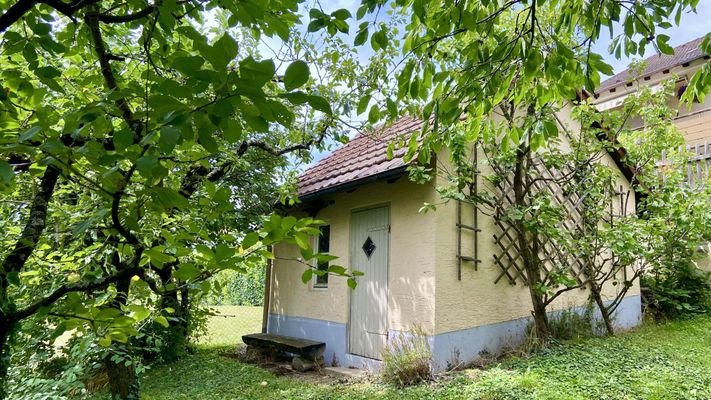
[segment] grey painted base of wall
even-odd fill
[[[348,353],[347,334],[346,324],[329,321],[308,318],[288,316],[270,313],[268,318],[267,333],[304,338],[319,341],[326,343],[325,362],[327,366],[338,366],[377,371],[380,366],[380,361],[359,356]]]
[[[479,358],[486,354],[496,354],[507,348],[513,348],[522,344],[526,338],[527,329],[532,320],[530,317],[439,334],[434,336],[433,351],[433,368],[439,371],[448,369],[461,363],[466,364]],[[614,317],[614,326],[618,329],[628,329],[640,324],[642,317],[641,296],[631,296],[624,299],[619,305]],[[599,310],[595,309],[592,315],[593,321],[601,321],[601,316]],[[577,307],[570,310],[582,315],[587,310],[581,307]],[[561,312],[557,311],[550,313],[551,317]]]
[[[531,318],[521,318],[519,319],[439,334],[428,338],[433,356],[433,370],[438,371],[446,370],[454,365],[470,363],[485,354],[495,354],[506,348],[515,347],[523,343]],[[380,366],[380,361],[358,356],[348,353],[347,334],[346,324],[322,320],[273,314],[269,314],[267,333],[305,338],[325,342],[326,346],[325,360],[327,365],[336,365],[377,371]],[[631,296],[624,299],[618,308],[614,318],[614,325],[619,329],[627,329],[641,324],[641,296]],[[601,314],[597,311],[593,313],[593,320],[599,320]],[[582,308],[573,308],[574,312],[583,314],[586,310]],[[389,338],[397,337],[398,331],[390,331]]]

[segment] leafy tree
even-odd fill
[[[414,178],[427,178],[427,166],[442,147],[456,145],[470,150],[476,142],[495,143],[501,152],[500,159],[508,159],[508,172],[513,186],[514,217],[508,220],[515,224],[528,278],[538,335],[544,339],[548,334],[545,310],[547,303],[545,286],[537,263],[536,232],[554,234],[554,226],[536,226],[534,219],[522,218],[521,211],[534,209],[552,221],[555,217],[554,208],[547,207],[546,196],[531,196],[531,167],[541,161],[536,152],[559,134],[554,115],[556,109],[582,98],[583,90],[593,94],[603,75],[612,75],[612,68],[591,48],[607,30],[613,39],[609,52],[617,57],[643,54],[647,46],[667,55],[672,52],[667,35],[657,33],[657,29],[679,24],[682,13],[695,10],[696,0],[628,2],[612,0],[591,2],[579,0],[539,1],[499,1],[455,2],[443,0],[403,0],[394,3],[395,12],[410,15],[403,36],[398,35],[398,25],[364,19],[355,43],[365,43],[368,38],[374,50],[401,47],[401,56],[389,66],[397,78],[393,87],[371,89],[377,101],[371,103],[368,115],[370,122],[407,111],[431,122],[407,142],[406,161],[417,160],[417,166],[411,168]],[[365,0],[357,15],[361,19],[378,14],[385,2],[378,0]],[[461,190],[470,182],[474,167],[465,168],[459,163],[455,187]],[[696,79],[706,82],[708,73],[701,71]],[[357,111],[366,112],[370,97],[367,102]],[[491,119],[505,120],[492,126]],[[394,142],[389,149],[390,155],[398,144]],[[697,87],[701,92],[704,84],[699,82]]]
[[[317,234],[317,220],[269,217],[258,230],[248,233],[244,218],[253,222],[254,213],[232,216],[261,192],[253,186],[270,180],[274,167],[283,164],[285,155],[303,159],[312,146],[323,147],[326,140],[343,138],[335,123],[348,98],[333,89],[359,72],[352,68],[329,73],[337,67],[352,67],[351,55],[335,62],[341,50],[334,44],[324,51],[330,59],[307,51],[294,28],[298,21],[298,0],[276,0],[268,2],[206,1],[197,0],[156,2],[83,0],[74,2],[21,0],[0,2],[3,61],[0,124],[0,187],[4,195],[1,210],[5,232],[0,241],[0,398],[4,393],[12,338],[24,321],[53,328],[52,339],[67,331],[90,331],[108,351],[105,362],[113,395],[120,398],[136,397],[138,388],[129,338],[138,333],[136,327],[147,322],[181,330],[186,289],[210,290],[209,276],[223,269],[243,269],[270,256],[268,246],[282,239],[298,243],[311,257],[307,236]],[[273,59],[262,59],[257,46],[262,37],[273,37],[287,44]],[[338,11],[322,26],[328,31],[350,16]],[[332,272],[349,275],[342,267]]]

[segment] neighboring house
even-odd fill
[[[299,183],[300,206],[290,211],[293,215],[311,215],[326,222],[320,238],[314,238],[314,248],[340,257],[335,263],[366,273],[353,291],[347,286],[346,279],[335,276],[317,278],[305,285],[300,280],[305,267],[297,261],[299,250],[295,245],[279,244],[274,249],[275,258],[271,272],[267,332],[326,342],[325,363],[349,367],[377,369],[386,345],[400,332],[410,332],[419,328],[426,336],[432,351],[434,370],[441,370],[522,343],[531,319],[531,303],[528,289],[509,275],[501,262],[501,244],[493,238],[501,231],[492,218],[452,200],[427,213],[418,212],[425,202],[440,203],[434,182],[422,185],[410,182],[401,150],[391,159],[386,158],[386,146],[389,139],[419,131],[421,121],[405,117],[374,135],[360,135],[302,174]],[[633,287],[615,315],[615,324],[621,328],[637,325],[641,318],[639,287]],[[550,307],[554,310],[584,307],[588,298],[586,290],[574,290],[557,299]],[[460,223],[478,225],[479,233],[459,228],[457,213],[464,209]],[[617,185],[629,191],[629,181],[620,172]],[[437,169],[447,158],[446,152],[438,155]],[[611,156],[605,153],[603,162],[615,165]],[[626,206],[628,212],[635,212],[632,204]],[[477,266],[469,257],[481,259]]]
[[[687,166],[687,182],[691,185],[706,185],[711,167],[711,96],[707,96],[703,103],[695,102],[690,105],[680,104],[679,100],[691,78],[703,65],[709,62],[710,57],[699,48],[705,37],[701,37],[675,47],[673,55],[655,55],[646,59],[644,71],[638,71],[630,68],[602,82],[595,96],[596,109],[602,111],[620,108],[626,96],[636,92],[641,87],[661,88],[661,83],[671,79],[675,80],[675,94],[669,98],[669,106],[678,109],[674,122],[681,132],[691,153]],[[711,272],[711,244],[707,243],[699,249],[702,255],[697,261],[697,266]],[[638,117],[631,120],[631,126],[635,128],[643,126]],[[664,164],[666,161],[663,154],[659,164]]]
[[[660,87],[660,83],[672,79],[676,81],[675,96],[670,98],[669,105],[674,108],[680,108],[674,122],[681,131],[688,145],[699,151],[704,147],[703,152],[707,154],[706,143],[711,142],[711,96],[707,96],[703,104],[696,102],[689,106],[679,103],[679,99],[694,73],[709,60],[709,56],[703,53],[699,47],[703,40],[701,37],[676,47],[673,55],[655,55],[644,60],[646,66],[642,72],[630,68],[602,82],[595,95],[595,104],[598,110],[603,111],[621,107],[626,96],[636,92],[640,86]],[[633,127],[641,127],[641,121],[637,119],[631,122]]]

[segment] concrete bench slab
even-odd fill
[[[242,336],[242,341],[250,347],[267,350],[286,352],[298,355],[306,359],[317,361],[322,358],[325,352],[326,343],[311,340],[293,337],[270,334],[257,333]]]

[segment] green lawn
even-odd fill
[[[242,343],[241,337],[246,334],[261,332],[263,313],[263,307],[259,306],[255,307],[251,306],[211,306],[217,315],[209,317],[207,324],[206,334],[198,337],[196,342],[202,347],[219,347],[232,346]]]
[[[576,399],[711,399],[711,318],[708,317],[656,326],[646,326],[635,332],[608,339],[595,339],[559,345],[526,359],[509,359],[486,370],[469,370],[440,378],[438,382],[400,390],[377,383],[331,384],[320,384],[304,379],[277,377],[267,371],[220,355],[217,349],[205,349],[175,364],[154,369],[143,378],[142,398],[151,399],[358,399]]]

